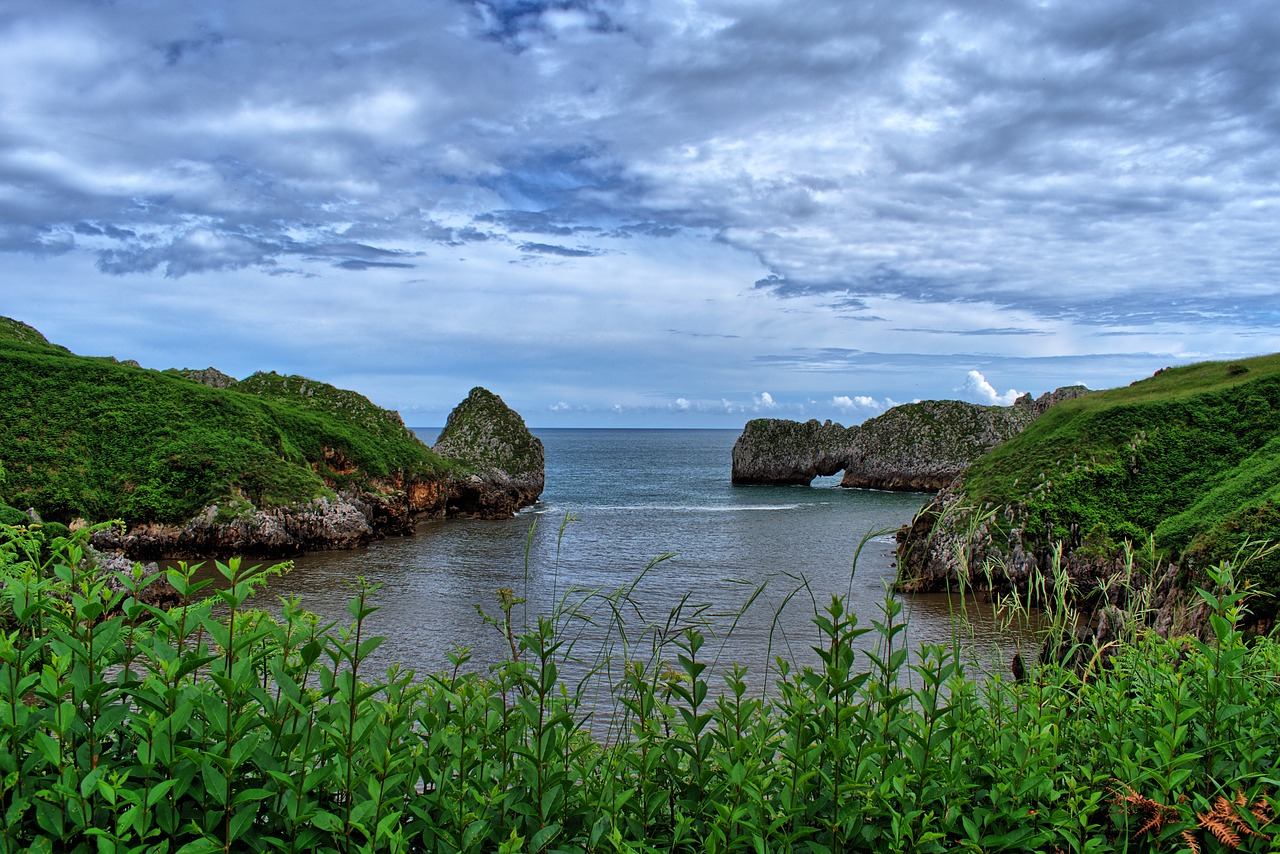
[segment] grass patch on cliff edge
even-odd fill
[[[976,505],[1008,506],[1033,547],[1059,538],[1074,546],[1086,538],[1095,543],[1154,538],[1159,549],[1178,556],[1195,555],[1200,566],[1230,558],[1244,538],[1280,541],[1276,504],[1280,501],[1280,354],[1228,362],[1207,362],[1162,371],[1130,386],[1099,392],[1053,406],[1022,433],[978,460],[963,478],[966,497]],[[1280,555],[1256,565],[1257,580],[1280,592]]]
[[[370,428],[371,411],[360,407],[350,416],[339,406],[313,406],[280,393],[256,394],[236,389],[214,389],[173,374],[144,370],[107,359],[80,357],[42,341],[0,334],[0,409],[6,414],[0,449],[7,481],[0,499],[10,505],[35,508],[49,520],[124,518],[128,522],[184,522],[214,501],[247,499],[259,506],[280,506],[325,495],[341,487],[406,476],[432,476],[458,466],[437,455],[400,426],[400,435],[387,422]]]

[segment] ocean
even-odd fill
[[[269,583],[265,596],[300,596],[304,607],[328,621],[348,624],[352,581],[360,576],[379,587],[370,602],[377,607],[364,632],[385,637],[371,664],[382,668],[395,663],[424,674],[448,670],[451,650],[469,647],[472,668],[481,669],[510,655],[507,638],[480,615],[500,616],[499,589],[523,600],[510,611],[517,625],[535,625],[539,616],[564,614],[562,636],[574,659],[592,663],[605,655],[651,659],[657,640],[670,641],[682,627],[697,625],[708,638],[702,654],[722,670],[735,662],[748,668],[749,679],[767,686],[777,673],[776,656],[796,664],[814,663],[818,636],[812,618],[838,594],[867,627],[880,616],[893,576],[893,533],[923,505],[928,495],[840,489],[837,477],[817,479],[811,486],[732,486],[730,455],[738,430],[546,429],[534,431],[546,449],[546,488],[538,503],[506,521],[428,520],[419,525],[415,536],[378,541],[363,550],[311,554],[298,559],[292,572]],[[959,599],[943,595],[903,597],[908,646],[952,642]],[[1031,637],[1002,627],[986,606],[967,601],[968,627],[959,632],[972,654],[1006,660],[1016,646]],[[425,441],[433,443],[439,430],[416,430]],[[875,633],[858,641],[871,650]]]

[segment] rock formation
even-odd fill
[[[545,481],[545,462],[543,444],[530,433],[522,418],[495,394],[478,386],[450,413],[445,426],[433,449],[437,454],[460,461],[468,470],[466,474],[452,478],[448,484],[447,515],[492,519],[508,517],[521,508],[535,502],[543,490]]]
[[[1143,608],[1150,626],[1161,635],[1204,634],[1208,627],[1207,612],[1203,602],[1185,582],[1186,568],[1165,559],[1148,568],[1127,584],[1108,584],[1108,580],[1128,577],[1132,567],[1124,556],[1096,554],[1068,543],[1062,552],[1026,547],[1023,532],[1008,507],[993,511],[977,511],[965,502],[961,480],[942,490],[896,535],[898,573],[895,588],[903,593],[928,593],[956,589],[962,584],[992,596],[1015,592],[1025,601],[1052,601],[1060,591],[1083,614],[1090,615],[1072,638],[1075,643],[1106,641],[1110,622],[1098,620],[1098,610],[1109,608],[1131,609],[1130,595],[1145,597]],[[1066,590],[1055,590],[1058,584],[1066,585]]]
[[[406,427],[402,418],[360,394],[305,377],[258,372],[240,382],[215,369],[154,371],[131,368],[111,358],[82,357],[49,343],[36,329],[0,316],[0,409],[6,413],[6,430],[0,430],[0,483],[7,501],[0,504],[0,518],[25,525],[28,516],[6,504],[38,507],[55,525],[76,519],[123,518],[129,529],[96,532],[94,545],[136,558],[205,557],[241,554],[284,556],[315,549],[352,548],[384,535],[411,534],[420,517],[454,515],[502,518],[537,499],[543,487],[543,450],[519,417],[492,394],[479,388],[451,415],[437,455]]]
[[[806,484],[815,477],[844,472],[841,486],[906,491],[938,491],[950,483],[978,457],[1017,434],[1052,404],[1088,392],[1083,386],[1070,386],[1044,394],[1033,400],[1028,393],[1009,407],[983,406],[952,400],[921,402],[896,406],[854,428],[813,420],[804,423],[774,419],[756,419],[748,422],[732,451],[732,481],[739,484]]]
[[[401,482],[389,481],[361,491],[350,491],[289,506],[261,509],[247,502],[212,504],[200,515],[183,524],[144,523],[132,526],[125,533],[114,529],[95,532],[91,543],[100,550],[123,553],[134,559],[200,557],[244,554],[267,556],[289,556],[316,550],[349,549],[364,546],[377,537],[412,534],[417,519],[445,514],[447,489],[438,481]]]
[[[780,419],[753,419],[746,424],[732,451],[732,481],[741,484],[808,484],[814,477],[834,475],[846,466],[848,458],[850,428],[828,421],[823,424],[813,419],[803,423]]]
[[[1105,646],[1130,624],[1165,635],[1192,634],[1210,637],[1206,606],[1194,588],[1213,589],[1220,583],[1216,567],[1229,567],[1233,585],[1262,594],[1250,599],[1242,624],[1248,630],[1269,631],[1277,614],[1274,595],[1280,591],[1280,558],[1257,545],[1280,537],[1276,474],[1280,469],[1280,439],[1275,432],[1280,405],[1280,355],[1249,358],[1246,363],[1204,363],[1163,370],[1129,387],[1114,388],[1072,405],[1054,407],[996,453],[982,458],[932,500],[898,535],[898,590],[926,593],[965,586],[997,596],[1015,592],[1027,602],[1068,602],[1080,616],[1075,641]],[[1050,658],[1064,659],[1066,647],[1047,651]]]
[[[238,383],[237,379],[222,372],[211,366],[205,369],[179,369],[175,372],[200,384],[219,389],[235,388]]]
[[[937,491],[949,484],[980,456],[1022,430],[1036,416],[1030,407],[1018,404],[1009,407],[981,406],[954,400],[941,400],[907,404],[895,407],[852,430],[849,452],[841,483],[843,487],[911,491]]]

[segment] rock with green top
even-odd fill
[[[1208,625],[1195,586],[1206,586],[1208,568],[1228,562],[1237,580],[1266,595],[1250,600],[1251,620],[1271,620],[1280,588],[1280,552],[1259,547],[1280,538],[1280,353],[1231,362],[1205,362],[1163,370],[1135,383],[1055,404],[1015,436],[975,462],[899,533],[898,588],[910,592],[928,592],[972,584],[992,587],[997,593],[1037,591],[1060,570],[1076,592],[1102,591],[1140,567],[1150,597],[1142,609],[1157,633],[1206,632]],[[1137,583],[1127,579],[1113,588],[1122,591]]]
[[[849,458],[851,429],[830,421],[822,422],[813,419],[803,422],[780,419],[753,419],[746,424],[732,451],[732,481],[736,484],[770,484],[793,485],[808,484],[816,477],[836,474],[844,468]]]
[[[845,487],[908,491],[936,491],[948,485],[980,456],[1018,433],[1036,416],[1027,406],[982,406],[956,400],[938,400],[899,405],[866,422],[852,431],[849,458],[840,484]]]
[[[535,502],[543,490],[545,481],[545,458],[542,442],[531,434],[520,415],[505,404],[499,396],[481,387],[476,387],[449,415],[446,425],[433,449],[438,455],[461,462],[470,472],[455,477],[450,485],[447,514],[453,516],[471,516],[483,518],[504,518]]]

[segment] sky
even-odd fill
[[[1069,384],[1119,387],[1169,365],[1280,352],[1280,5],[1271,0],[821,0],[203,0],[6,0],[0,7],[0,310],[77,353],[135,359],[148,368],[213,366],[236,377],[273,369],[357,390],[418,426],[437,426],[476,384],[498,393],[534,427],[738,427],[756,416],[858,423],[898,403],[938,397],[997,404]]]

